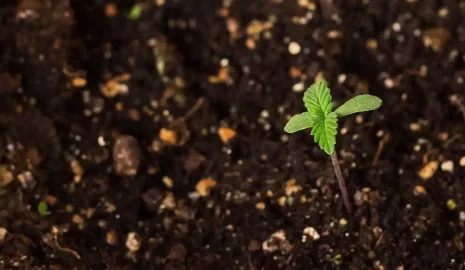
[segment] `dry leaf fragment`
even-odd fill
[[[209,195],[211,189],[215,187],[216,185],[216,181],[212,178],[204,178],[199,181],[196,186],[196,189],[200,196],[204,196],[202,197]]]
[[[236,133],[233,129],[229,128],[219,128],[218,133],[219,136],[223,143],[228,143],[234,136],[235,138]]]
[[[427,180],[433,176],[438,169],[438,162],[436,161],[431,161],[428,163],[420,170],[419,175],[423,180]]]
[[[426,47],[430,47],[434,50],[432,51],[438,52],[442,51],[443,48],[445,44],[449,39],[450,37],[450,33],[447,29],[438,27],[440,28],[433,28],[425,30],[423,38],[424,44]]]
[[[85,87],[87,84],[87,80],[85,78],[79,77],[77,77],[72,79],[72,85],[77,88]]]
[[[178,140],[176,132],[173,130],[171,130],[166,128],[162,128],[159,133],[159,138],[164,142],[168,144],[176,145]]]

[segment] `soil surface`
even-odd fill
[[[0,269],[399,269],[461,269],[465,266],[464,239],[465,213],[465,87],[465,1],[402,0],[149,0],[145,1],[59,0],[4,0],[0,8]],[[359,93],[372,93],[385,101],[380,110],[341,119],[336,147],[354,210],[351,215],[345,210],[329,156],[319,149],[307,131],[288,135],[282,129],[291,115],[304,111],[302,92],[318,78],[325,78],[331,85],[335,106]]]

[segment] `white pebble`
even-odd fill
[[[314,240],[318,240],[320,237],[319,233],[312,227],[306,227],[304,230],[303,234],[309,236]]]
[[[347,76],[344,74],[340,74],[338,77],[338,82],[339,84],[343,84],[346,80]]]
[[[384,80],[384,84],[386,88],[390,89],[394,87],[394,81],[392,79],[388,78]]]
[[[465,167],[465,156],[464,156],[460,159],[459,164],[460,162],[460,166]]]
[[[293,87],[293,91],[296,92],[302,92],[304,89],[304,83],[302,82],[300,82],[296,84]]]
[[[125,243],[127,248],[132,252],[136,252],[140,248],[141,244],[140,238],[136,232],[130,232],[127,237],[126,243]]]
[[[0,242],[1,244],[4,240],[7,233],[7,231],[4,227],[0,227]]]
[[[225,67],[229,65],[229,60],[224,58],[220,60],[220,65],[223,67]]]
[[[460,211],[459,216],[459,218],[461,221],[465,221],[465,211]]]
[[[267,110],[263,110],[261,113],[261,117],[266,118],[270,117],[269,116],[269,114]]]
[[[453,172],[454,168],[454,164],[453,161],[449,160],[448,161],[444,161],[441,165],[441,169],[442,171]]]
[[[299,44],[295,42],[290,42],[289,45],[288,49],[290,53],[290,54],[295,55],[299,54],[301,50],[301,48]]]

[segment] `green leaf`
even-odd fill
[[[330,155],[334,152],[336,140],[337,128],[337,122],[338,118],[334,112],[332,112],[327,115],[322,117],[317,117],[313,118],[313,128],[310,134],[314,136],[314,141],[319,144],[320,148],[324,151],[329,155]]]
[[[339,107],[335,111],[338,117],[341,117],[356,113],[374,110],[378,109],[382,104],[382,100],[377,97],[372,95],[364,94],[365,95],[360,95],[353,98],[349,100]]]
[[[312,126],[311,117],[309,112],[305,112],[303,113],[294,115],[287,123],[284,128],[285,132],[289,133],[293,133],[301,130],[311,128]]]
[[[50,212],[48,210],[48,206],[46,202],[45,201],[41,201],[38,206],[38,211],[40,215],[41,216],[45,216],[50,214]]]
[[[333,105],[331,101],[332,99],[329,88],[326,82],[321,80],[312,85],[304,94],[304,98],[303,99],[305,106],[312,116],[323,115],[327,115],[332,111]]]
[[[335,147],[337,130],[337,115],[333,112],[331,112],[333,107],[332,100],[329,87],[325,81],[320,80],[314,84],[305,92],[303,100],[311,116],[312,129],[311,133],[314,137],[314,141],[318,144],[323,151],[330,155],[334,151]]]
[[[128,18],[132,20],[136,20],[137,19],[141,16],[142,12],[142,6],[139,4],[135,4],[131,9],[128,15]]]

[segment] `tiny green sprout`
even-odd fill
[[[41,201],[38,205],[38,213],[43,217],[48,215],[52,213],[48,211],[48,206],[46,201]]]
[[[136,20],[137,19],[141,16],[142,12],[142,8],[141,4],[135,4],[131,9],[128,15],[128,18],[132,20]]]
[[[334,256],[333,259],[333,263],[337,265],[340,265],[342,262],[342,255],[340,254],[338,254]]]
[[[379,108],[382,104],[382,100],[376,96],[365,94],[357,96],[349,100],[333,111],[332,99],[330,89],[325,81],[319,80],[307,89],[304,94],[303,101],[307,111],[293,116],[284,127],[284,132],[291,133],[306,129],[311,129],[311,134],[316,142],[323,151],[330,155],[339,184],[345,205],[350,214],[351,210],[348,194],[346,188],[335,150],[336,138],[338,123],[338,119],[345,116],[357,113],[375,110]]]

